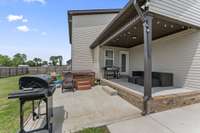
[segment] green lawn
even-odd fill
[[[92,128],[88,128],[78,132],[76,133],[110,133],[108,129],[106,128],[108,127],[102,126],[104,127]]]
[[[8,100],[8,98],[7,98],[9,93],[14,91],[17,90],[18,90],[18,82],[19,76],[17,77],[4,78],[0,79],[0,133],[16,133],[19,128],[19,103],[17,99],[15,100]],[[26,112],[25,114],[27,117],[30,112],[31,107],[30,104],[26,104],[25,107]]]

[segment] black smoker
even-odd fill
[[[53,116],[53,99],[52,97],[54,92],[56,88],[55,86],[49,83],[49,79],[47,75],[39,75],[37,76],[29,76],[21,77],[19,80],[19,90],[20,91],[9,94],[8,98],[10,99],[14,99],[18,98],[20,102],[20,129],[19,133],[30,133],[39,131],[43,130],[47,130],[50,133],[52,133],[52,129],[53,125],[52,120],[51,120]],[[27,103],[28,101],[32,101],[32,110],[33,120],[39,119],[41,115],[45,115],[46,117],[46,123],[43,128],[36,129],[29,131],[25,131],[24,126],[24,112],[23,107],[26,101]],[[43,114],[40,113],[40,104],[43,100],[46,106],[46,112]],[[34,101],[37,101],[35,100],[39,101],[38,104],[38,112],[35,112],[35,105]]]

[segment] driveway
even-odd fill
[[[131,120],[128,120],[113,124],[109,125],[108,126],[109,129],[111,133],[200,133],[200,104],[193,104],[195,105],[188,106],[181,108],[176,109],[158,113],[150,115],[145,117],[135,118]]]

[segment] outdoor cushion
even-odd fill
[[[66,89],[73,89],[73,83],[71,82],[69,83],[65,84],[67,83],[63,83],[63,88]]]
[[[154,72],[153,72],[152,73],[152,87],[166,87],[173,86],[173,74],[171,73]],[[128,78],[128,82],[131,82],[135,84],[142,85],[143,87],[144,83],[144,71],[133,71],[132,73],[132,77],[130,77]]]

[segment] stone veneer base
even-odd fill
[[[160,96],[154,96],[148,103],[148,112],[150,113],[154,113],[163,111],[180,107],[197,103],[200,103],[200,91],[190,91],[192,92],[187,92],[181,93],[164,95]],[[129,88],[113,82],[105,79],[101,79],[101,84],[109,86],[118,91],[118,95],[133,105],[137,107],[141,110],[143,110],[143,95]]]

